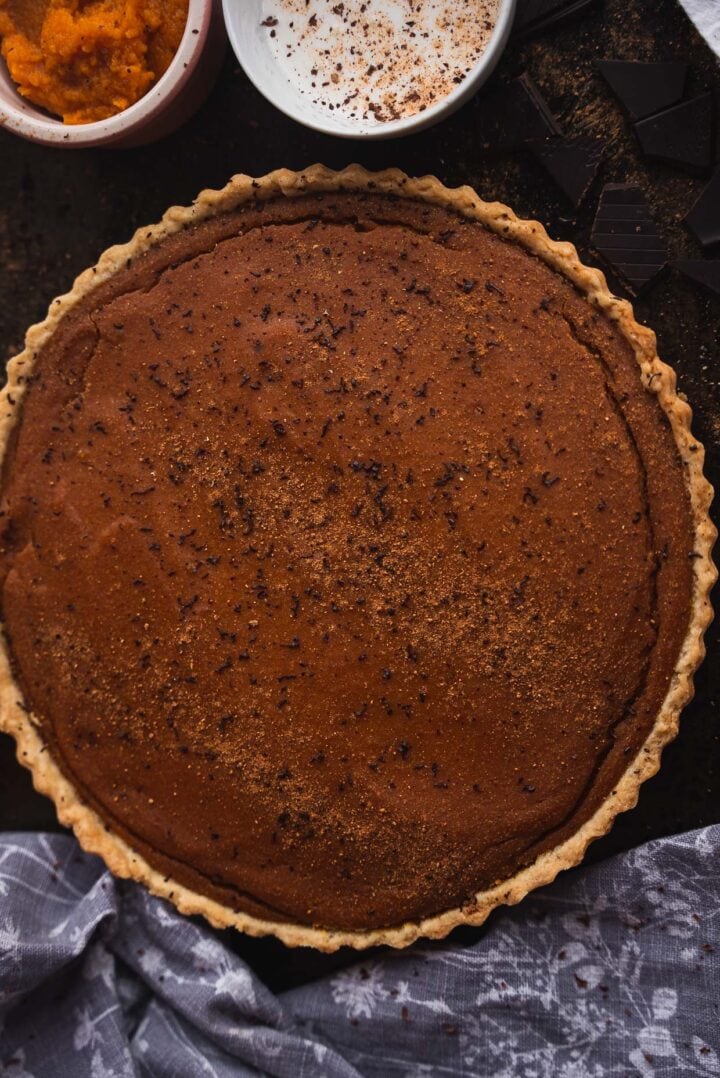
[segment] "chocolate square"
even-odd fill
[[[597,68],[627,111],[631,120],[637,121],[676,104],[683,96],[687,72],[687,64],[678,62],[661,62],[649,63],[615,60],[603,60],[596,63]]]
[[[663,161],[692,172],[707,173],[712,166],[714,158],[714,99],[712,93],[705,93],[643,120],[634,125],[640,145],[645,156]]]
[[[667,262],[667,249],[663,238],[650,215],[645,198],[640,188],[632,185],[609,184],[604,187],[592,229],[591,242],[598,252],[614,271],[626,281],[634,292],[641,291],[660,271]]]

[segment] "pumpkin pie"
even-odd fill
[[[657,358],[655,338],[567,243],[552,242],[540,225],[431,178],[315,167],[299,173],[279,171],[257,180],[241,176],[109,251],[58,300],[11,364],[1,412],[1,723],[63,821],[114,870],[216,924],[323,949],[386,943],[398,946],[474,923],[580,861],[588,844],[631,806],[674,733],[703,652],[714,569],[703,454],[671,370]]]

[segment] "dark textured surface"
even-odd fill
[[[691,259],[678,261],[675,265],[678,270],[690,279],[696,281],[720,296],[720,259]]]
[[[593,65],[598,58],[690,61],[687,95],[709,90],[720,93],[720,68],[674,0],[607,0],[590,11],[538,36],[512,42],[492,82],[496,86],[528,69],[568,136],[598,137],[608,141],[606,160],[580,212],[571,217],[566,199],[530,152],[496,153],[486,144],[491,96],[486,89],[456,116],[428,132],[403,140],[366,144],[329,139],[294,125],[260,97],[229,58],[220,82],[203,110],[180,132],[158,144],[135,151],[62,151],[33,146],[0,131],[0,348],[7,358],[20,349],[26,325],[43,318],[51,297],[69,288],[73,278],[110,244],[127,240],[135,227],[158,219],[170,203],[187,204],[202,187],[221,187],[234,171],[259,174],[279,166],[299,168],[318,160],[336,168],[355,160],[372,168],[397,165],[412,173],[433,172],[448,184],[471,183],[484,197],[508,202],[522,216],[539,218],[556,238],[574,240],[587,262],[599,264],[589,245],[589,234],[602,182],[637,183],[646,194],[652,215],[666,236],[671,259],[698,258],[702,252],[682,223],[704,183],[660,163],[643,161],[620,106]],[[662,773],[645,785],[637,809],[618,820],[610,836],[591,847],[592,860],[658,836],[720,820],[720,743],[717,714],[720,686],[717,622],[708,637],[709,657],[696,680],[697,698],[684,714],[679,739],[665,752]],[[658,331],[660,355],[677,369],[680,385],[695,409],[695,431],[707,447],[709,478],[720,484],[720,299],[667,268],[635,304],[638,317]],[[0,738],[0,828],[56,827],[52,806],[32,794],[29,779],[15,764],[9,738]],[[348,959],[288,951],[273,941],[254,941],[230,934],[235,946],[275,988],[314,976]],[[466,929],[456,934],[458,945],[477,934]]]

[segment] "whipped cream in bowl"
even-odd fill
[[[324,132],[351,138],[380,138],[396,136],[428,127],[463,104],[489,76],[503,49],[511,28],[516,0],[223,0],[227,28],[233,49],[250,80],[279,109],[305,125]]]

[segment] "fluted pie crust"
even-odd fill
[[[170,899],[183,914],[203,914],[215,927],[234,927],[255,936],[273,934],[289,946],[308,946],[330,952],[344,945],[359,949],[380,944],[403,948],[420,937],[441,938],[458,925],[480,925],[497,905],[518,903],[530,890],[551,882],[560,871],[578,864],[590,842],[608,830],[617,814],[635,806],[641,784],[658,770],[662,749],[677,734],[679,714],[693,694],[693,675],[704,655],[703,634],[712,617],[708,594],[717,575],[710,555],[716,534],[708,514],[713,491],[703,475],[703,449],[691,433],[691,409],[677,392],[674,372],[657,358],[655,334],[635,321],[630,304],[611,295],[602,272],[582,265],[572,244],[551,241],[540,223],[520,220],[504,204],[483,202],[470,187],[447,189],[435,177],[410,178],[395,169],[373,174],[355,165],[337,173],[318,165],[298,173],[281,169],[259,179],[236,175],[222,191],[204,191],[191,208],[171,208],[157,226],[139,230],[128,244],[108,249],[95,267],[79,275],[70,293],[53,301],[47,319],[29,330],[24,351],[8,364],[8,381],[0,403],[0,455],[5,453],[38,353],[63,318],[81,299],[149,248],[187,227],[250,202],[328,192],[356,192],[389,195],[434,205],[479,222],[504,239],[536,255],[580,290],[591,304],[615,324],[636,355],[644,388],[655,394],[670,423],[686,477],[694,525],[692,610],[688,629],[664,702],[640,751],[600,807],[571,837],[538,857],[532,864],[461,906],[423,920],[365,931],[340,931],[261,919],[232,909],[177,882],[153,868],[101,819],[82,799],[47,751],[37,719],[28,712],[13,676],[7,646],[0,646],[0,728],[15,737],[19,761],[31,770],[36,789],[54,800],[60,822],[72,828],[85,850],[99,854],[116,875],[142,882],[156,895]]]

